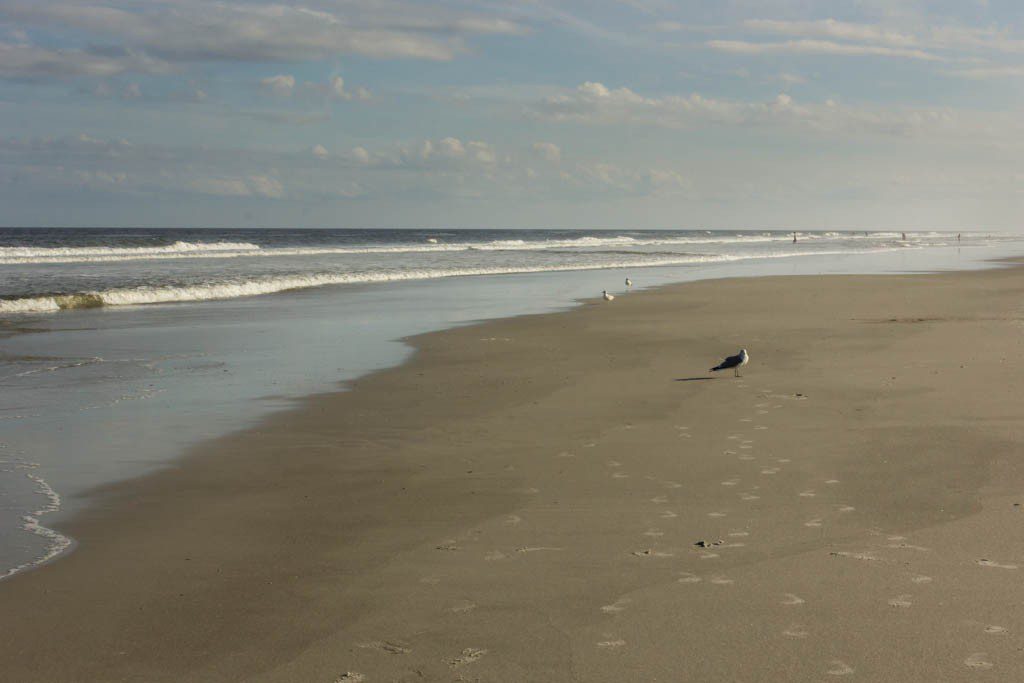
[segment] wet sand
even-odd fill
[[[0,583],[0,678],[13,681],[826,681],[1024,681],[1024,367],[1024,268],[938,275],[787,277],[697,282],[593,302],[570,312],[497,321],[412,339],[419,352],[408,364],[363,378],[349,392],[317,396],[255,428],[202,445],[172,469],[96,492],[90,510],[60,529],[80,541],[76,552],[59,561]],[[705,370],[743,345],[752,357],[741,378]]]

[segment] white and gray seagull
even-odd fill
[[[739,367],[745,365],[749,362],[749,355],[746,349],[741,349],[738,354],[726,358],[718,365],[710,369],[711,372],[732,368],[736,377],[740,377],[739,371]]]
[[[632,286],[632,282],[630,278],[627,277],[625,280],[625,284],[627,288],[631,287]]]
[[[615,296],[607,292],[607,290],[603,290],[602,294],[605,301],[610,301],[614,300]]]

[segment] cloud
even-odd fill
[[[372,98],[371,92],[367,89],[361,86],[356,87],[353,91],[347,89],[343,78],[339,75],[335,75],[330,80],[326,91],[333,97],[344,100],[352,100],[365,101]]]
[[[704,43],[708,47],[717,51],[746,55],[783,54],[853,56],[872,56],[914,59],[928,61],[945,61],[945,58],[919,49],[890,47],[873,45],[838,43],[833,41],[803,39],[780,42],[751,42],[739,40],[711,40]]]
[[[239,61],[263,62],[316,60],[342,55],[355,55],[383,59],[413,59],[447,61],[466,50],[464,38],[477,35],[518,35],[526,32],[525,26],[508,19],[471,13],[453,13],[402,2],[381,3],[370,0],[351,0],[322,9],[282,4],[230,2],[211,3],[200,0],[152,0],[142,4],[125,0],[109,0],[101,6],[53,0],[45,2],[14,1],[0,5],[0,17],[12,22],[46,28],[64,28],[86,33],[89,44],[108,40],[162,60],[176,62]]]
[[[928,24],[919,19],[905,28],[876,24],[845,22],[829,18],[820,20],[798,21],[766,19],[752,19],[744,21],[742,26],[750,32],[792,36],[803,38],[822,38],[862,44],[900,48],[917,48],[931,50],[976,50],[1015,53],[1024,52],[1024,41],[1012,38],[1006,29],[995,27],[971,27],[952,24],[936,25]]]
[[[532,147],[535,154],[546,161],[553,163],[558,163],[561,159],[561,149],[555,144],[548,142],[535,142]]]
[[[916,37],[911,35],[877,25],[844,22],[829,18],[815,21],[786,21],[763,19],[755,19],[744,21],[743,26],[751,31],[814,38],[828,38],[840,40],[879,44],[894,47],[911,47],[920,45]]]
[[[23,44],[0,43],[0,78],[24,80],[67,79],[78,77],[97,77],[102,78],[115,76],[128,72],[151,73],[168,73],[171,67],[166,63],[132,51],[115,51],[108,53],[75,49],[52,49]]]
[[[319,159],[325,159],[329,156],[329,152],[323,145],[317,144],[310,150],[313,156]]]
[[[977,114],[967,117],[947,108],[873,108],[845,105],[833,100],[817,103],[800,103],[784,92],[769,101],[750,102],[712,98],[698,94],[645,97],[626,87],[612,89],[600,83],[586,82],[573,90],[544,98],[527,106],[527,114],[539,119],[600,125],[648,125],[669,128],[694,128],[711,125],[755,128],[786,127],[824,133],[860,134],[866,133],[907,136],[925,133],[977,133],[995,126],[1007,126],[1007,121],[995,115],[988,116]]]
[[[293,75],[282,74],[268,77],[261,79],[260,84],[263,88],[275,95],[281,97],[286,97],[291,95],[295,87],[296,81]]]
[[[950,70],[943,72],[949,76],[973,80],[990,80],[1007,78],[1011,78],[1015,79],[1024,78],[1024,66],[1012,65],[1014,66],[990,66],[962,69]]]

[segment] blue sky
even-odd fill
[[[917,2],[779,0],[702,2],[649,0],[418,2],[399,0],[310,0],[302,2],[167,0],[0,0],[0,225],[45,225],[265,227],[867,228],[1021,230],[1024,136],[1024,3],[992,0]]]

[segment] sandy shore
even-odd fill
[[[933,275],[764,278],[702,282],[631,294],[564,313],[493,322],[413,339],[419,352],[409,364],[362,379],[347,393],[319,396],[254,428],[201,446],[174,469],[98,492],[91,510],[63,529],[81,543],[70,557],[0,584],[0,678],[12,681],[824,681],[1024,681],[1024,399],[1024,268],[995,271]],[[748,347],[753,360],[741,379],[704,372],[722,355]]]

